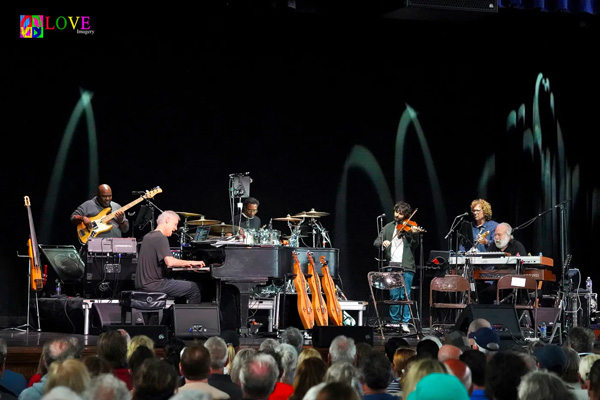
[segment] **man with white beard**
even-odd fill
[[[497,251],[508,253],[513,256],[517,256],[518,255],[523,256],[527,255],[525,248],[523,244],[517,240],[513,238],[512,233],[512,227],[507,223],[504,222],[499,224],[496,228],[494,236],[494,242],[490,244],[490,245],[487,251],[490,252],[499,252]]]

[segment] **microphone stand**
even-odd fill
[[[380,244],[378,247],[378,270],[381,272],[383,269],[383,230],[384,226],[383,221],[383,217],[378,216],[377,219],[377,223],[378,235]]]
[[[461,214],[463,215],[456,216],[453,221],[451,225],[450,229],[444,238],[448,240],[448,250],[452,250],[452,240],[451,235],[455,232],[456,228],[460,225],[466,216],[467,215]],[[458,253],[458,235],[455,235],[456,239],[456,246],[455,253]]]

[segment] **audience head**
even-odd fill
[[[418,382],[424,377],[430,374],[435,373],[447,374],[448,371],[445,365],[436,359],[430,358],[422,358],[411,363],[402,384],[403,393],[404,397],[410,394],[416,387]]]
[[[347,383],[343,382],[329,382],[320,390],[317,396],[317,400],[361,400],[362,397],[359,394],[354,388]]]
[[[447,332],[444,336],[444,344],[449,345],[453,345],[457,347],[462,351],[464,351],[471,348],[471,344],[470,344],[466,334],[459,330],[454,330]]]
[[[588,393],[590,400],[600,400],[600,360],[596,359],[591,366],[587,378],[587,383]],[[583,358],[585,360],[589,355]]]
[[[482,328],[492,328],[491,323],[487,320],[483,318],[475,318],[469,325],[466,333],[469,343],[471,346],[474,344],[474,340],[470,338],[470,334]]]
[[[127,353],[126,358],[129,359],[135,350],[140,346],[147,346],[150,350],[154,350],[155,343],[151,338],[145,335],[137,335],[132,337],[127,346]]]
[[[365,356],[366,357],[372,350],[373,352],[373,346],[365,342],[359,342],[355,344],[356,348],[356,365],[360,368],[362,362]]]
[[[74,352],[73,358],[75,358],[81,360],[83,357],[84,347],[83,342],[76,337],[74,336],[71,336],[67,337],[68,341],[73,345],[75,353]]]
[[[212,336],[204,342],[204,346],[208,351],[210,355],[210,366],[211,370],[217,373],[222,373],[223,370],[228,361],[228,351],[226,342],[222,338],[218,336]]]
[[[503,400],[513,400],[517,398],[517,389],[521,379],[529,370],[524,360],[520,355],[510,351],[499,351],[491,356],[486,367],[486,378],[485,376],[486,387],[485,391],[488,399]]]
[[[594,331],[589,328],[581,326],[577,326],[569,329],[567,340],[568,346],[574,349],[578,354],[585,353],[593,353],[594,344],[595,338]]]
[[[105,360],[96,355],[91,355],[84,358],[83,362],[92,378],[96,377],[102,374],[112,373],[112,369],[109,363]]]
[[[240,385],[240,374],[241,368],[245,361],[253,357],[257,352],[254,348],[241,348],[237,353],[233,360],[230,371],[230,377],[233,383]]]
[[[91,382],[91,383],[84,393],[83,398],[93,400],[127,400],[131,399],[131,394],[124,381],[123,381],[111,373],[98,374]]]
[[[448,369],[449,373],[453,375],[458,378],[465,388],[470,395],[472,391],[472,373],[470,368],[467,364],[460,360],[456,359],[449,359],[443,362]]]
[[[472,383],[474,388],[483,389],[485,386],[485,372],[486,370],[487,358],[485,354],[477,350],[466,350],[460,357],[460,360],[464,362],[468,366],[471,371]]]
[[[173,396],[179,385],[179,375],[171,363],[156,357],[147,359],[144,361],[134,376],[134,386],[132,399],[136,400],[140,399],[157,400],[165,400]]]
[[[391,363],[393,362],[394,356],[397,349],[401,347],[407,348],[411,347],[407,340],[398,336],[392,336],[387,339],[384,345],[384,349],[387,356]]]
[[[393,377],[392,366],[385,354],[378,351],[372,351],[367,355],[365,356],[362,364],[361,371],[364,385],[370,390],[375,391],[386,390]]]
[[[565,353],[560,346],[552,344],[548,344],[538,348],[534,352],[534,356],[537,361],[539,369],[545,369],[556,374],[561,375],[563,372],[566,365],[567,359]]]
[[[128,360],[128,365],[131,371],[132,376],[134,375],[146,359],[152,358],[156,357],[154,351],[149,348],[145,346],[138,346],[131,355]]]
[[[282,374],[280,380],[285,383],[293,384],[294,378],[298,364],[298,354],[293,346],[289,344],[285,343],[281,343],[275,350],[276,354],[280,355],[281,359]]]
[[[235,331],[231,330],[225,330],[218,336],[223,339],[227,345],[227,346],[231,346],[235,349],[237,350],[239,348],[240,344],[239,337],[237,333]]]
[[[195,381],[207,379],[210,373],[210,355],[208,350],[201,344],[193,344],[186,347],[183,352],[180,363],[180,371],[186,380],[191,380]]]
[[[324,381],[324,378],[328,369],[328,365],[322,359],[313,357],[303,360],[298,366],[293,383],[294,392],[290,399],[302,400],[307,391],[312,387]]]
[[[280,342],[273,338],[265,338],[261,343],[259,347],[259,351],[275,351],[277,347],[281,344]]]
[[[64,386],[56,386],[43,395],[42,400],[81,400],[83,397],[68,387]]]
[[[430,400],[434,399],[455,400],[468,400],[469,398],[467,391],[461,382],[453,375],[441,373],[431,373],[420,380],[413,391],[406,398],[409,400]]]
[[[80,360],[71,358],[63,361],[55,361],[50,365],[46,382],[43,389],[44,393],[48,393],[53,388],[59,386],[66,386],[78,394],[82,394],[89,385],[91,380],[89,373],[85,365]]]
[[[170,338],[165,346],[164,351],[165,355],[165,359],[173,365],[176,370],[179,368],[179,364],[182,352],[185,347],[185,343],[182,339],[175,337]]]
[[[283,331],[281,337],[281,343],[288,344],[294,347],[298,356],[302,351],[304,342],[304,338],[302,332],[298,328],[294,327],[289,327]]]
[[[518,396],[519,400],[575,400],[575,396],[572,390],[568,388],[564,382],[555,374],[547,371],[538,370],[534,370],[523,377],[518,387]]]
[[[329,351],[328,355],[330,364],[333,364],[337,362],[349,362],[355,365],[356,361],[356,347],[354,339],[341,335],[334,338],[330,344]]]
[[[127,342],[125,337],[117,330],[110,330],[102,333],[99,337],[97,343],[97,352],[98,356],[106,360],[110,364],[113,369],[126,368],[127,366]]]
[[[440,347],[440,348],[438,352],[438,360],[442,362],[446,362],[445,361],[450,359],[454,359],[458,360],[461,354],[462,354],[462,350],[459,348],[453,345],[449,344],[445,344]]]
[[[320,352],[316,349],[312,347],[308,347],[304,349],[303,349],[298,358],[298,364],[300,364],[305,359],[314,357],[317,358],[322,359],[322,356]]]
[[[578,375],[579,375],[580,383],[582,384],[582,388],[587,388],[589,383],[589,376],[591,368],[595,361],[600,360],[600,354],[594,354],[585,356],[580,359]]]
[[[168,400],[211,400],[211,396],[208,392],[202,391],[198,389],[192,389],[190,390],[186,390],[177,392],[174,396]]]
[[[48,369],[53,362],[58,361],[63,361],[70,358],[75,358],[77,354],[77,350],[70,340],[67,338],[58,338],[45,343],[42,349],[42,356],[44,360],[45,367]]]
[[[414,361],[416,358],[416,352],[414,349],[407,347],[401,347],[396,350],[393,359],[393,365],[394,371],[398,377],[402,379],[405,375],[408,368],[410,362]]]
[[[441,341],[437,337],[433,336],[425,336],[417,343],[416,350],[418,358],[432,358],[437,360],[439,350],[442,346]]]
[[[241,386],[244,398],[257,399],[267,399],[273,390],[280,374],[275,360],[270,354],[264,353],[258,353],[243,363],[240,373],[240,378]]]
[[[470,339],[474,339],[473,348],[477,349],[482,352],[486,354],[490,354],[496,352],[500,349],[500,339],[497,333],[490,328],[484,327],[471,333],[469,336]]]
[[[562,349],[565,353],[566,358],[566,362],[565,367],[561,376],[564,382],[569,383],[579,383],[578,369],[579,370],[580,357],[574,349],[570,347],[562,347]]]

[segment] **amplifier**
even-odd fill
[[[111,256],[93,256],[88,253],[88,261],[86,265],[84,277],[84,298],[115,298],[121,290],[133,290],[135,287],[135,280],[137,264],[137,259],[129,256],[125,257]]]
[[[93,254],[99,253],[130,254],[137,254],[137,242],[136,238],[90,238],[87,243],[87,252]]]

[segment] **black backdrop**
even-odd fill
[[[547,210],[551,211],[514,235],[534,254],[542,252],[561,264],[561,241],[566,241],[565,253],[573,253],[573,266],[595,278],[594,245],[598,239],[598,181],[593,138],[597,129],[598,63],[590,47],[598,22],[575,15],[540,14],[503,10],[498,14],[465,22],[388,20],[365,15],[303,13],[269,9],[208,9],[191,12],[175,4],[158,9],[35,9],[7,11],[2,33],[8,43],[4,81],[3,149],[1,177],[5,226],[1,234],[0,279],[2,283],[0,316],[24,316],[27,291],[27,259],[16,256],[25,253],[29,229],[22,196],[30,196],[39,243],[78,246],[74,228],[67,220],[76,206],[91,196],[99,183],[111,184],[115,200],[123,205],[136,198],[130,192],[160,186],[164,191],[154,199],[159,208],[201,213],[208,218],[229,221],[228,175],[249,171],[252,178],[251,193],[261,201],[259,215],[263,221],[313,208],[332,214],[321,219],[341,253],[341,277],[345,294],[354,299],[367,299],[366,272],[377,267],[372,242],[377,234],[376,216],[384,212],[391,216],[393,201],[404,199],[419,209],[414,219],[424,228],[423,253],[449,246],[444,239],[454,216],[468,210],[469,201],[482,196],[492,203],[495,219],[517,226]],[[44,39],[18,39],[18,15],[27,13],[53,15],[90,15],[94,35],[79,35],[68,31],[47,33]],[[91,100],[69,131],[69,122],[81,97]],[[97,149],[89,150],[90,133],[97,139]],[[286,224],[274,221],[274,227],[287,234]],[[568,199],[563,212],[554,206]],[[562,235],[561,214],[566,224]]]

